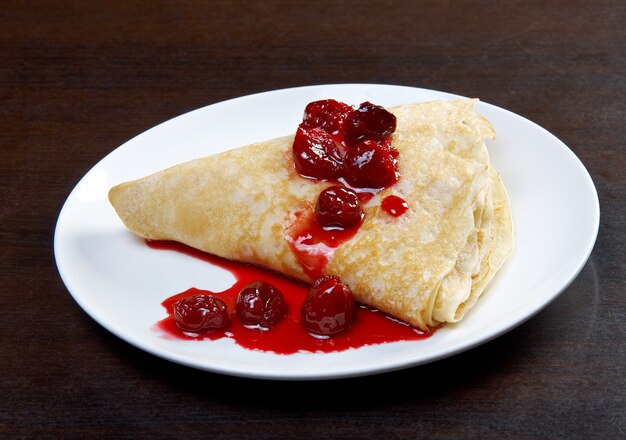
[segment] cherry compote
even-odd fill
[[[374,188],[378,189],[390,186],[398,180],[397,150],[390,146],[383,143],[371,140],[365,140],[358,147],[349,149],[345,158],[345,179],[352,186],[358,188]]]
[[[315,208],[315,219],[322,227],[346,228],[359,222],[363,217],[363,211],[357,194],[351,189],[341,186],[331,186],[322,191],[318,197]]]
[[[298,172],[303,176],[318,179],[334,179],[340,177],[343,167],[343,160],[341,152],[330,135],[322,129],[316,128],[308,128],[300,126],[296,132],[293,145],[293,157],[295,166]]]
[[[325,227],[321,226],[315,218],[314,209],[309,208],[295,213],[296,220],[289,226],[285,236],[291,249],[306,275],[313,281],[322,275],[325,268],[339,246],[349,240],[358,232],[361,222],[345,228]]]
[[[362,141],[367,140],[381,141],[390,136],[396,129],[396,117],[382,106],[376,105],[369,102],[365,102],[360,105],[358,109],[349,114],[344,123],[345,140],[347,145],[354,147],[358,146]]]
[[[313,337],[304,327],[301,322],[301,307],[311,288],[305,285],[271,271],[254,266],[222,259],[174,242],[148,241],[148,245],[153,249],[159,249],[165,252],[178,252],[229,272],[236,279],[232,286],[221,292],[214,292],[192,288],[169,297],[162,302],[168,316],[159,321],[155,327],[164,338],[174,338],[188,340],[215,340],[228,337],[246,349],[286,354],[302,352],[334,352],[371,345],[399,341],[420,340],[427,338],[430,334],[400,322],[379,311],[360,305],[355,306],[352,328],[328,338]],[[182,299],[189,298],[199,294],[219,296],[231,311],[236,308],[236,299],[244,287],[257,280],[262,280],[276,287],[284,296],[286,306],[286,316],[275,327],[268,331],[258,326],[246,326],[238,319],[232,319],[228,328],[200,333],[184,331],[177,326],[174,317],[174,305]]]
[[[174,304],[173,311],[173,316],[177,326],[184,331],[199,333],[227,328],[231,321],[226,305],[222,300],[211,295],[202,294],[198,294],[193,296],[179,300]]]
[[[303,117],[302,126],[309,128],[319,128],[332,135],[339,136],[345,119],[354,110],[351,106],[333,99],[326,99],[311,102],[306,106]]]
[[[311,333],[322,336],[330,336],[344,331],[351,327],[353,321],[355,306],[355,301],[352,293],[348,286],[342,283],[338,277],[334,276],[324,276],[316,280],[311,287],[308,294],[303,303],[301,310],[301,322],[305,329]]]
[[[275,287],[269,283],[264,281],[255,281],[243,287],[238,295],[236,303],[236,316],[244,325],[253,326],[259,326],[260,328],[269,329],[274,327],[285,317],[286,309],[285,301],[282,293]]]
[[[294,213],[295,222],[288,228],[286,237],[304,272],[313,280],[320,276],[338,246],[345,242],[355,235],[363,222],[364,214],[362,207],[380,190],[396,183],[399,177],[397,160],[400,153],[391,146],[392,135],[396,129],[396,117],[381,106],[364,101],[356,110],[348,105],[332,99],[313,101],[306,106],[302,122],[299,126],[294,139],[292,150],[296,170],[303,177],[316,180],[340,182],[351,189],[334,186],[322,192],[315,203],[315,209],[311,206]]]

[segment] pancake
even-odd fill
[[[397,128],[391,143],[398,151],[399,182],[375,194],[364,206],[364,221],[353,238],[338,246],[322,273],[336,275],[351,288],[357,301],[379,309],[424,330],[443,323],[459,321],[476,302],[503,263],[513,246],[512,222],[506,191],[491,164],[484,140],[495,136],[492,125],[474,110],[478,100],[454,100],[403,105],[387,109],[397,117]],[[136,234],[149,240],[173,240],[228,259],[259,265],[307,282],[313,281],[301,265],[287,238],[289,230],[303,210],[314,205],[320,192],[331,183],[302,178],[294,168],[291,150],[293,136],[285,136],[183,163],[141,179],[117,185],[110,190],[109,199],[125,225]],[[400,217],[393,217],[381,210],[381,201],[392,193],[405,200],[410,208]]]

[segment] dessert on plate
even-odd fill
[[[109,199],[121,219],[132,232],[148,240],[172,240],[227,259],[263,266],[310,284],[324,276],[338,276],[351,290],[357,302],[374,307],[425,331],[447,322],[458,322],[469,311],[498,271],[513,247],[513,228],[506,190],[490,162],[484,138],[494,138],[495,131],[488,121],[474,110],[478,100],[462,99],[401,105],[386,109],[367,102],[355,108],[331,99],[309,103],[302,122],[295,134],[250,145],[183,163],[140,179],[119,184],[110,190]]]

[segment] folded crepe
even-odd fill
[[[350,286],[357,301],[376,308],[422,329],[461,320],[488,285],[512,249],[513,239],[511,215],[505,188],[490,163],[484,140],[495,136],[492,125],[474,110],[477,100],[427,102],[388,108],[398,120],[391,144],[399,151],[398,168],[401,177],[397,183],[379,192],[364,205],[365,219],[355,236],[337,248],[323,270],[324,274],[337,275]],[[312,281],[300,264],[286,235],[304,206],[313,206],[321,190],[332,184],[301,177],[294,168],[291,149],[294,136],[286,136],[184,163],[135,181],[123,183],[111,189],[109,199],[126,226],[139,236],[152,240],[173,240],[228,259],[259,265],[307,282]],[[409,210],[399,217],[392,217],[380,208],[382,199],[393,193],[408,202]]]

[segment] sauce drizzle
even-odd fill
[[[420,340],[429,337],[431,333],[427,333],[394,319],[375,309],[361,305],[357,305],[354,323],[351,329],[331,337],[316,337],[308,333],[300,323],[300,309],[310,286],[256,266],[226,260],[194,249],[176,242],[160,241],[147,241],[148,246],[154,249],[180,252],[219,267],[232,273],[236,280],[233,286],[221,292],[214,292],[193,288],[169,297],[161,303],[169,315],[156,324],[156,329],[162,333],[163,337],[188,340],[214,340],[225,337],[233,339],[237,344],[247,349],[284,354],[291,354],[301,352],[320,352],[324,353],[342,351],[372,345],[392,342]],[[230,326],[226,329],[200,334],[184,332],[177,327],[172,316],[173,304],[180,299],[202,293],[215,295],[224,301],[233,313],[237,296],[240,290],[249,282],[263,280],[273,285],[283,293],[288,308],[286,316],[275,328],[268,330],[246,327],[233,316]]]

